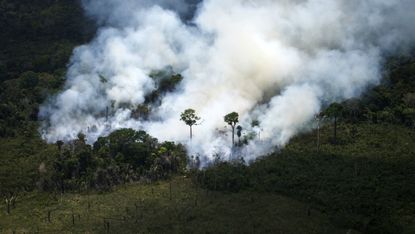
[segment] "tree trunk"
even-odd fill
[[[317,132],[317,151],[321,150],[320,149],[320,123],[318,123]]]
[[[235,145],[234,140],[234,134],[235,126],[232,126],[232,146],[234,146]]]
[[[334,134],[333,139],[334,143],[337,143],[337,117],[334,117]]]
[[[190,138],[191,140],[193,135],[192,132],[192,126],[190,126]]]

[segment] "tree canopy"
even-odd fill
[[[181,119],[186,125],[191,126],[195,125],[200,119],[200,117],[196,115],[196,111],[193,109],[187,109],[182,113],[181,114]]]
[[[231,112],[233,113],[230,113],[225,116],[224,117],[224,121],[229,125],[233,127],[235,127],[235,126],[239,121],[239,114],[235,112]]]

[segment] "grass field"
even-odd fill
[[[0,233],[6,233],[347,233],[347,230],[338,229],[333,226],[326,215],[311,209],[305,204],[283,196],[269,193],[258,193],[250,192],[232,193],[210,192],[198,189],[192,185],[190,179],[182,177],[176,177],[170,182],[162,182],[151,185],[144,185],[140,184],[116,187],[112,192],[104,193],[51,195],[47,193],[30,193],[20,197],[14,209],[7,215],[3,206],[0,216]]]

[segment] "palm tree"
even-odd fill
[[[198,123],[196,122],[200,120],[200,117],[196,115],[196,114],[195,110],[191,109],[187,109],[182,113],[181,114],[181,121],[186,122],[184,123],[190,127],[190,139],[192,139],[193,135],[192,130],[192,126],[196,125]]]
[[[229,124],[232,128],[232,145],[235,145],[234,137],[235,131],[235,127],[236,125],[239,121],[239,117],[238,113],[234,112],[233,112],[231,113],[230,113],[225,116],[224,117],[224,121]]]

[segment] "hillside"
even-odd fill
[[[74,48],[91,40],[97,30],[94,22],[83,14],[79,1],[61,0],[12,1],[0,0],[0,30],[4,34],[0,39],[0,195],[0,233],[57,233],[62,232],[85,233],[167,233],[415,233],[415,55],[412,51],[388,56],[383,66],[383,80],[378,84],[370,87],[359,97],[326,106],[319,116],[322,128],[303,132],[291,140],[285,147],[246,165],[243,158],[232,162],[216,161],[208,168],[201,170],[189,167],[194,157],[187,154],[185,146],[172,142],[163,142],[142,131],[122,129],[100,138],[92,145],[88,145],[82,133],[73,141],[48,144],[40,137],[39,106],[64,86],[67,65]],[[157,71],[168,78],[161,80],[158,89],[146,96],[145,102],[133,111],[133,118],[147,118],[152,106],[161,104],[160,97],[173,90],[183,77],[170,71],[165,74]],[[316,127],[317,121],[309,124]]]
[[[320,151],[317,150],[317,132],[308,133],[297,137],[280,152],[264,157],[247,167],[239,164],[220,163],[199,175],[199,183],[202,187],[214,190],[238,192],[243,191],[260,191],[266,193],[277,193],[298,199],[328,214],[336,226],[358,230],[364,233],[412,233],[415,229],[414,208],[414,198],[415,184],[413,179],[415,166],[413,158],[415,153],[414,130],[395,125],[358,123],[356,124],[341,124],[338,130],[340,143],[333,145],[330,141],[333,129],[330,125],[322,129]],[[355,133],[350,129],[355,129]]]

